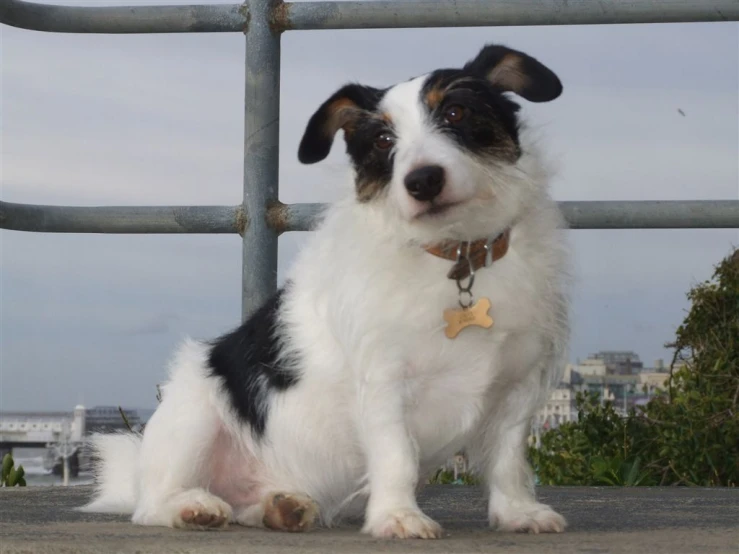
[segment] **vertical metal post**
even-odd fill
[[[244,191],[243,206],[248,222],[243,234],[242,257],[242,318],[246,319],[264,303],[276,289],[278,235],[268,227],[266,217],[268,206],[278,200],[279,107],[280,97],[280,31],[271,27],[273,11],[279,4],[279,0],[247,0],[244,5],[249,15],[246,32],[245,75],[245,133],[244,156]]]

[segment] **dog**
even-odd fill
[[[420,509],[415,496],[427,476],[462,449],[487,486],[489,525],[501,531],[563,532],[567,521],[548,505],[537,502],[526,451],[531,420],[564,365],[569,334],[568,261],[564,221],[547,188],[552,171],[520,113],[519,97],[531,102],[549,102],[561,96],[563,86],[556,74],[535,58],[503,45],[489,44],[461,68],[437,70],[383,89],[349,82],[329,97],[308,120],[297,154],[303,164],[313,164],[327,158],[337,132],[342,129],[353,177],[353,191],[326,209],[279,291],[238,328],[212,341],[186,340],[173,357],[159,405],[142,434],[95,434],[93,444],[98,461],[95,496],[82,511],[130,513],[134,524],[199,529],[226,527],[229,523],[286,531],[305,531],[316,525],[331,526],[358,516],[363,532],[382,538],[440,538],[443,529]]]

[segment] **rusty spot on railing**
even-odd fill
[[[243,206],[239,206],[236,210],[235,215],[235,221],[236,231],[242,238],[247,226],[248,220],[244,211]]]
[[[248,5],[245,3],[239,6],[238,10],[239,14],[244,17],[244,24],[243,31],[245,34],[248,30],[251,18],[251,14]]]
[[[277,232],[278,236],[279,235],[288,230],[288,210],[289,206],[279,201],[276,201],[269,205],[266,214],[266,220],[269,227]]]
[[[275,33],[281,33],[290,29],[290,21],[289,14],[290,8],[289,4],[281,0],[274,0],[271,11],[271,15],[269,23],[271,30]]]

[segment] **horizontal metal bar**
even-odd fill
[[[0,201],[0,228],[21,231],[61,233],[79,233],[156,234],[179,233],[205,234],[210,233],[243,233],[246,223],[241,206],[95,207],[76,207],[17,204]],[[710,200],[706,201],[563,201],[558,203],[568,224],[571,229],[620,229],[739,228],[739,200]],[[327,204],[315,203],[298,204],[276,204],[268,210],[268,224],[279,233],[290,231],[308,231],[314,228]]]
[[[571,229],[663,229],[693,228],[739,228],[739,200],[711,200],[707,201],[559,201],[559,206],[568,224]],[[274,207],[273,220],[280,222],[282,231],[304,231],[311,230],[317,217],[324,208],[324,204],[297,204]]]
[[[207,5],[83,7],[31,3],[23,0],[0,0],[0,22],[11,26],[32,30],[65,33],[102,33],[109,34],[156,33],[244,32],[247,26],[248,16],[245,6],[238,4]]]
[[[280,234],[289,231],[309,231],[314,229],[320,217],[321,213],[328,205],[320,203],[310,203],[288,204],[277,203],[273,205],[268,209],[267,215],[268,225]]]
[[[699,200],[697,201],[564,201],[559,203],[560,208],[571,229],[675,229],[706,228],[739,228],[739,200]]]
[[[386,1],[370,2],[310,2],[288,3],[276,12],[276,25],[283,30],[449,27],[563,25],[659,23],[739,21],[739,0],[655,0],[649,1],[627,0],[463,0],[441,2],[437,0],[419,0],[403,2]]]
[[[626,0],[480,0],[460,0],[443,2],[436,0],[360,2],[328,1],[285,3],[274,0],[263,1],[274,1],[273,25],[279,30],[450,27],[607,24],[739,21],[739,2],[735,0],[658,0],[648,1]],[[136,33],[245,32],[249,18],[246,6],[239,4],[214,5],[82,7],[31,3],[24,0],[0,0],[0,23],[31,30],[68,33],[104,33],[117,34]]]
[[[246,221],[241,206],[198,206],[80,207],[20,204],[0,201],[0,228],[20,231],[62,233],[163,234],[178,233],[206,234],[243,233]]]

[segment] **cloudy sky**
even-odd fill
[[[739,199],[739,25],[719,24],[290,32],[282,40],[280,183],[283,202],[329,201],[347,192],[346,161],[340,142],[325,163],[301,167],[295,158],[302,129],[315,107],[344,82],[352,79],[381,87],[439,67],[463,64],[486,42],[502,42],[536,56],[559,74],[565,84],[565,95],[549,105],[522,104],[529,119],[543,130],[562,166],[552,188],[557,200]],[[2,201],[86,205],[121,204],[238,204],[241,198],[243,125],[243,37],[238,34],[119,36],[45,34],[0,26],[2,80],[0,84]],[[209,339],[238,323],[240,311],[240,240],[238,236],[47,235],[0,231],[0,409],[71,409],[75,403],[154,407],[156,383],[163,378],[166,360],[184,335]],[[738,230],[578,231],[570,231],[577,282],[573,311],[572,361],[604,348],[636,350],[648,365],[671,354],[662,345],[671,339],[687,308],[685,294],[691,285],[710,276],[713,266],[739,242]],[[280,238],[280,272],[288,267],[306,235],[294,232]]]

